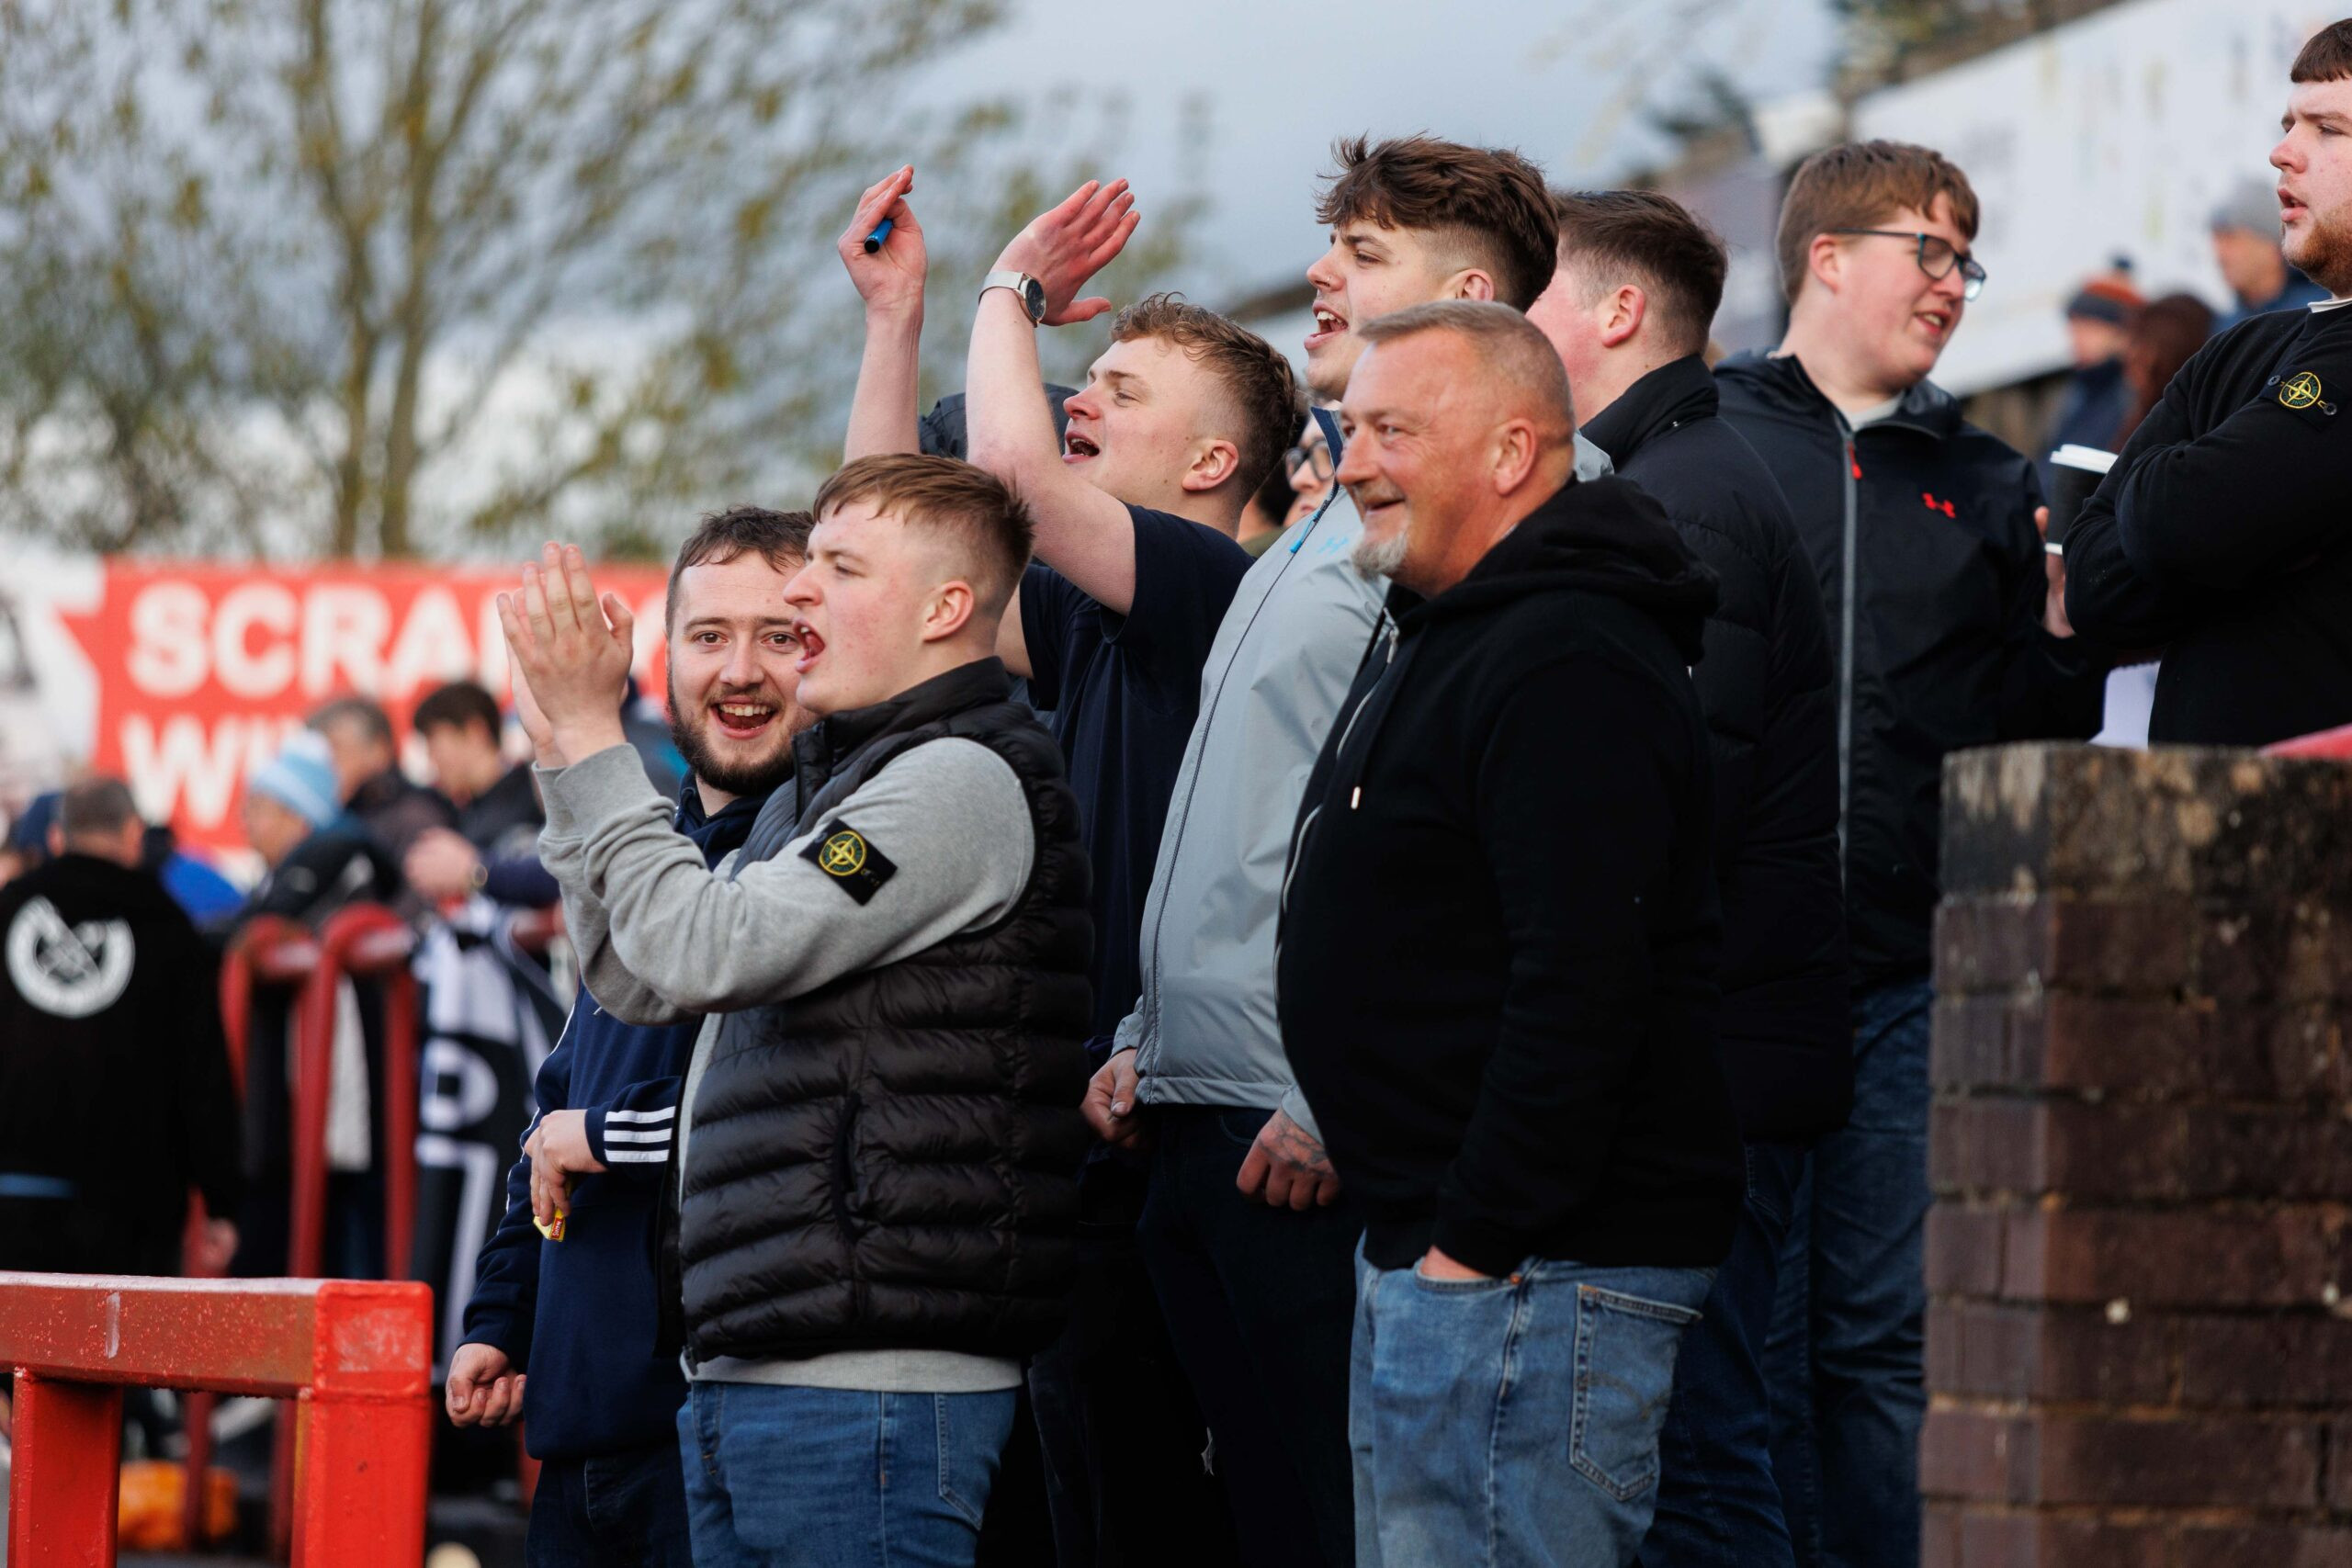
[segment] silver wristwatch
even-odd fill
[[[990,289],[1001,288],[1014,291],[1034,325],[1042,321],[1046,312],[1046,299],[1045,287],[1038,279],[1026,274],[1012,270],[995,270],[985,276],[979,293],[982,297]]]

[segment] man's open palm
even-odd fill
[[[999,267],[1023,272],[1039,280],[1046,292],[1045,325],[1062,325],[1087,321],[1113,308],[1108,297],[1074,298],[1081,288],[1120,254],[1139,221],[1127,180],[1118,179],[1107,185],[1089,180],[1059,205],[1033,220],[1003,251]]]

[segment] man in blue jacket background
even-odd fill
[[[526,1446],[543,1464],[526,1547],[533,1568],[692,1564],[675,1417],[687,1390],[675,1341],[662,1331],[660,1223],[682,1086],[700,1022],[634,1026],[605,1011],[584,984],[562,1038],[542,1065],[535,1087],[538,1112],[507,1184],[507,1212],[483,1252],[446,1389],[449,1416],[459,1426],[526,1420]],[[682,547],[672,573],[666,619],[673,735],[692,773],[679,797],[676,823],[714,869],[742,843],[773,791],[791,779],[791,739],[810,721],[797,705],[798,644],[782,589],[805,562],[809,516],[741,507],[707,519]],[[560,1239],[542,1239],[533,1223],[532,1188],[570,1178]],[[598,933],[575,931],[586,972]]]

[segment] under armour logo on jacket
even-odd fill
[[[1923,502],[1928,510],[1939,512],[1949,518],[1957,517],[1954,503],[1948,500],[1940,502],[1930,492],[1922,492]]]

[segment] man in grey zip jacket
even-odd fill
[[[1137,1233],[1179,1353],[1212,1428],[1245,1562],[1343,1565],[1353,1562],[1353,1508],[1345,1412],[1358,1218],[1345,1202],[1283,1054],[1275,1008],[1274,939],[1282,871],[1305,782],[1378,623],[1385,585],[1350,565],[1361,525],[1351,502],[1339,492],[1253,566],[1224,618],[1204,671],[1200,710],[1180,767],[1142,924],[1142,995],[1088,1093],[1088,1119],[1113,1143],[1154,1142],[1150,1189]],[[1331,229],[1330,250],[1306,274],[1316,288],[1316,330],[1306,340],[1309,385],[1326,401],[1341,392],[1360,348],[1354,325],[1385,311],[1442,299],[1498,299],[1522,310],[1550,280],[1557,230],[1539,171],[1516,154],[1418,138],[1342,143],[1317,218]],[[1606,457],[1579,440],[1578,472],[1605,473]],[[1317,412],[1336,456],[1343,443],[1334,420]]]

